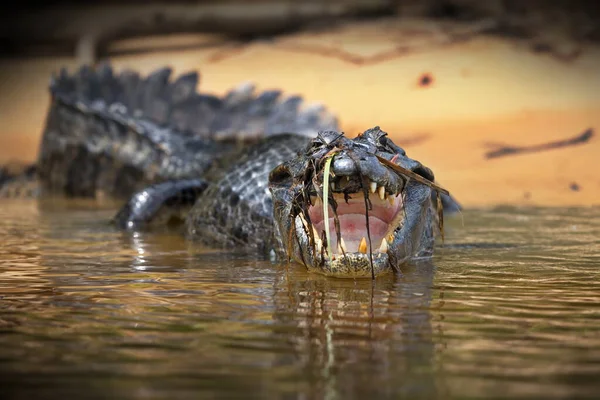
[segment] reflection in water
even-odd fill
[[[401,276],[389,276],[374,282],[367,280],[354,281],[346,280],[336,280],[302,274],[295,270],[280,276],[275,288],[274,302],[276,307],[274,314],[281,332],[277,333],[293,345],[294,357],[282,358],[283,364],[301,364],[303,376],[310,377],[310,392],[318,398],[362,398],[373,394],[395,397],[401,394],[434,398],[436,389],[434,369],[434,349],[430,316],[431,291],[434,267],[429,263],[404,269]]]
[[[5,394],[21,398],[69,396],[143,398],[253,397],[302,399],[381,398],[448,398],[515,397],[556,398],[593,397],[599,388],[596,382],[600,369],[600,296],[599,272],[600,228],[596,223],[600,209],[523,210],[505,209],[464,213],[465,225],[449,220],[446,244],[431,262],[405,267],[400,275],[375,280],[340,280],[309,274],[297,265],[276,265],[239,252],[203,249],[182,239],[177,232],[124,234],[106,224],[113,211],[80,205],[22,203],[3,203],[0,212],[0,386]]]

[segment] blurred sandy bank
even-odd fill
[[[113,44],[110,60],[116,69],[131,68],[145,73],[166,65],[173,66],[175,75],[192,69],[201,71],[201,90],[220,94],[243,81],[253,81],[258,89],[281,88],[288,94],[299,93],[309,101],[322,102],[338,115],[343,129],[350,137],[377,124],[409,153],[433,169],[438,180],[466,206],[483,206],[497,204],[574,205],[600,204],[600,169],[594,165],[600,153],[600,48],[589,45],[572,47],[562,52],[534,51],[517,39],[477,34],[472,25],[455,25],[444,27],[424,21],[410,21],[400,25],[388,20],[362,22],[331,29],[293,34],[272,39],[236,42],[209,35],[178,35],[122,41]],[[47,83],[52,73],[64,66],[72,70],[78,66],[73,58],[4,58],[0,63],[0,121],[0,162],[35,159],[48,103]],[[506,147],[519,151],[488,159],[489,153]],[[584,140],[568,142],[591,128],[593,132]]]

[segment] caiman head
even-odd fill
[[[296,157],[278,166],[270,172],[269,181],[277,232],[288,257],[305,265],[309,270],[337,277],[373,277],[396,269],[411,258],[431,256],[434,242],[434,225],[443,221],[441,201],[431,201],[439,197],[433,174],[429,168],[408,157],[403,149],[392,142],[385,132],[375,127],[351,139],[336,131],[322,131]]]

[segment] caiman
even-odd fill
[[[171,68],[162,68],[145,77],[128,70],[117,74],[108,64],[93,68],[84,66],[71,76],[64,70],[52,77],[50,85],[51,100],[36,164],[25,172],[27,176],[3,177],[2,193],[7,196],[22,181],[36,180],[37,188],[28,192],[33,195],[123,199],[123,206],[111,221],[122,230],[142,230],[179,221],[188,238],[215,248],[248,250],[284,262],[294,260],[312,271],[335,277],[375,277],[386,272],[399,271],[401,264],[432,256],[438,229],[443,227],[443,211],[457,211],[461,206],[436,183],[432,170],[411,158],[378,125],[350,139],[339,131],[337,118],[322,105],[305,105],[301,96],[282,97],[282,91],[272,89],[256,94],[254,85],[246,83],[234,88],[222,97],[198,92],[199,76],[195,71],[171,80]]]

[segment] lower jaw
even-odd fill
[[[373,253],[372,264],[368,255],[351,253],[346,256],[337,256],[335,260],[327,261],[321,265],[303,263],[309,271],[325,275],[330,277],[341,278],[371,278],[380,276],[392,272],[392,268],[390,267],[388,255],[384,253]]]

